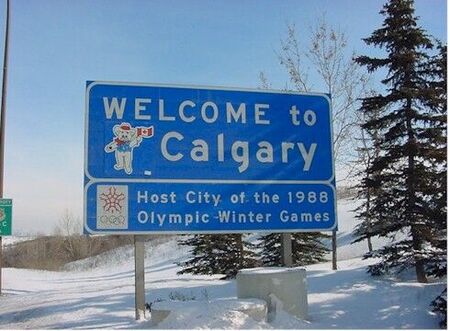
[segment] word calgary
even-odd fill
[[[114,98],[103,97],[103,104],[106,118],[110,120],[114,117],[121,121],[127,111],[132,111],[134,120],[140,120],[152,123],[158,122],[171,123],[182,123],[193,129],[187,134],[176,129],[154,134],[160,136],[160,147],[161,155],[170,162],[177,162],[189,157],[193,162],[208,162],[214,160],[221,162],[226,162],[228,157],[237,163],[237,168],[240,173],[244,172],[251,166],[250,162],[258,162],[263,164],[280,163],[298,163],[301,171],[308,172],[312,165],[317,148],[317,142],[287,141],[277,141],[273,139],[236,139],[236,130],[231,137],[227,137],[224,132],[217,132],[213,135],[208,134],[206,138],[191,139],[192,132],[200,131],[195,124],[199,122],[203,125],[211,125],[224,124],[224,131],[234,124],[245,125],[242,130],[248,125],[257,126],[270,126],[274,117],[269,113],[273,111],[268,103],[240,103],[222,102],[218,104],[212,101],[207,101],[197,104],[191,100],[184,100],[178,103],[175,108],[171,107],[171,111],[166,111],[164,99],[153,100],[149,98],[136,98],[132,100],[125,98]],[[307,128],[316,125],[316,113],[309,109],[302,111],[297,109],[297,105],[292,105],[285,114],[285,120],[289,125]],[[132,101],[133,109],[126,104]]]

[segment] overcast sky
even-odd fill
[[[65,209],[82,218],[82,212],[85,84],[87,80],[184,84],[256,88],[259,84],[259,72],[264,70],[274,89],[283,88],[288,80],[285,72],[278,63],[276,51],[280,49],[280,40],[286,36],[286,23],[296,23],[299,40],[306,43],[309,28],[323,13],[332,27],[338,27],[347,34],[350,46],[360,54],[375,52],[360,41],[381,25],[383,18],[378,13],[385,1],[375,0],[315,0],[279,1],[275,0],[223,1],[65,0],[11,0],[11,20],[10,53],[8,72],[7,116],[4,196],[14,200],[13,233],[51,233]],[[422,0],[416,2],[416,13],[420,18],[420,24],[429,34],[446,41],[446,0]],[[4,26],[5,4],[3,0],[1,22]]]

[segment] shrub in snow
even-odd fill
[[[330,250],[323,243],[324,239],[328,239],[330,236],[318,232],[316,233],[291,233],[293,266],[300,266],[312,264],[325,261],[324,255]],[[281,247],[282,236],[278,233],[273,233],[262,236],[258,246],[261,250],[261,261],[266,266],[283,266]]]
[[[247,268],[251,268],[257,265],[257,261],[253,249],[253,245],[244,240],[244,235],[238,234],[220,234],[218,235],[197,235],[185,237],[178,242],[179,245],[191,247],[191,256],[188,260],[177,263],[183,268],[177,273],[203,274],[207,275],[218,274],[223,274],[225,279],[235,277],[239,269]]]
[[[447,289],[445,289],[431,304],[433,308],[433,312],[438,313],[442,318],[440,323],[440,327],[444,329],[448,328],[447,327]]]

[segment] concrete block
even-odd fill
[[[151,314],[151,321],[155,323],[153,324],[158,324],[168,317],[171,312],[171,310],[163,309],[152,309]]]
[[[270,268],[243,269],[237,275],[237,294],[238,298],[258,298],[266,301],[268,306],[268,314],[272,316],[276,307],[280,308],[293,315],[302,319],[307,319],[308,312],[307,295],[306,270],[301,268]],[[275,299],[279,300],[277,305],[274,301]]]

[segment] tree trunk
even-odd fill
[[[367,188],[366,193],[366,220],[365,220],[367,223],[368,229],[370,232],[371,227],[370,206],[371,199],[370,188]],[[371,240],[371,236],[367,237],[368,249],[369,252],[372,252],[373,248]],[[369,177],[369,171],[370,170],[366,169],[366,176]]]
[[[237,234],[237,240],[239,248],[239,269],[242,269],[244,264],[244,254],[243,237],[242,239],[243,235],[241,234]]]
[[[407,116],[407,120],[408,142],[409,146],[408,155],[408,165],[406,182],[407,190],[407,208],[406,213],[408,222],[410,222],[413,242],[413,251],[420,251],[422,248],[422,239],[420,235],[420,230],[418,225],[414,224],[415,212],[415,161],[415,139],[412,124],[411,111],[412,103],[411,99],[408,99],[406,112]],[[427,280],[423,260],[415,254],[414,255],[416,276],[419,283],[427,283]]]
[[[427,283],[427,281],[424,264],[422,259],[416,256],[414,257],[415,261],[415,269],[417,281],[421,283]],[[420,236],[418,233],[419,231],[417,226],[412,226],[412,230],[413,248],[416,252],[417,251],[421,249],[421,241]]]
[[[371,252],[373,251],[373,246],[371,241],[371,237],[368,237],[367,240],[368,247],[368,251]]]

